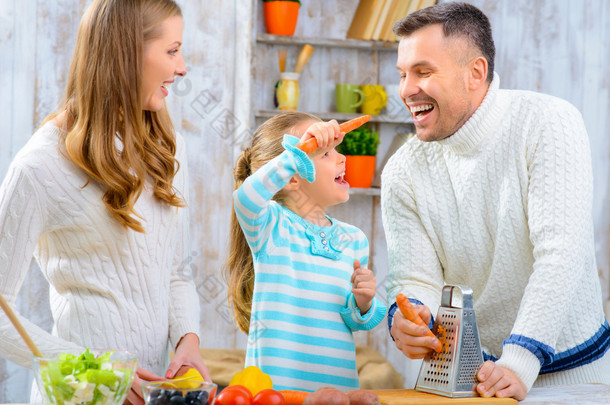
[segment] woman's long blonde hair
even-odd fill
[[[228,300],[233,309],[237,325],[243,332],[248,333],[249,329],[254,282],[254,271],[252,255],[248,244],[233,209],[231,215],[229,256],[225,266],[225,277],[228,281]],[[239,188],[248,176],[284,151],[281,142],[284,134],[301,135],[295,132],[295,127],[302,122],[309,121],[318,122],[319,118],[309,114],[298,112],[287,112],[279,114],[268,120],[259,127],[254,134],[249,147],[243,151],[237,160],[234,172],[235,189]],[[272,198],[279,203],[284,205],[285,199],[284,193],[280,191]]]
[[[175,157],[176,147],[174,128],[165,105],[159,112],[143,111],[141,74],[144,45],[161,35],[161,24],[169,17],[182,15],[179,7],[173,0],[94,0],[84,14],[80,24],[74,53],[70,68],[64,101],[58,112],[46,117],[45,122],[67,110],[65,145],[69,158],[87,173],[90,179],[96,180],[106,188],[103,200],[109,212],[123,225],[139,232],[144,232],[143,226],[135,217],[142,218],[134,211],[134,206],[142,191],[144,183],[147,179],[153,184],[155,197],[173,206],[184,206],[184,202],[172,186],[174,176],[180,167]]]

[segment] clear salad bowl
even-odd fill
[[[121,405],[125,399],[132,383],[138,360],[134,354],[125,351],[88,349],[82,353],[62,353],[57,356],[48,358],[33,357],[33,369],[38,387],[46,403],[52,405]]]

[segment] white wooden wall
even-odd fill
[[[188,145],[191,186],[191,265],[196,272],[202,310],[201,329],[203,346],[215,348],[245,348],[246,338],[233,326],[226,302],[226,288],[220,269],[226,256],[231,201],[233,161],[242,141],[255,127],[252,110],[262,108],[272,90],[267,86],[277,72],[275,55],[262,59],[261,52],[270,52],[253,41],[252,33],[263,30],[259,0],[181,0],[185,22],[184,51],[189,73],[173,87],[168,102],[176,127],[184,136]],[[591,141],[595,181],[594,215],[597,259],[608,313],[610,281],[610,83],[608,79],[610,62],[609,38],[610,4],[607,0],[469,0],[485,11],[492,21],[497,50],[496,68],[502,79],[502,87],[535,90],[565,98],[578,107],[583,114]],[[4,174],[11,160],[48,113],[54,110],[62,94],[79,20],[87,0],[0,0],[0,167],[0,179]],[[317,49],[304,72],[301,84],[303,105],[315,111],[331,107],[332,92],[330,80],[363,82],[371,77],[383,84],[398,82],[394,56],[363,51]],[[357,4],[357,0],[303,0],[296,35],[343,38]],[[349,203],[334,209],[331,214],[361,227],[369,237],[374,250],[372,262],[381,285],[387,273],[387,260],[378,197],[353,196]],[[51,328],[45,283],[34,264],[20,295],[19,310],[44,327]],[[0,359],[0,402],[24,402],[28,399],[31,374],[15,365]],[[408,387],[418,366],[406,361],[394,348],[383,325],[371,332],[359,335],[357,341],[375,347],[408,377]],[[385,126],[382,132],[381,157],[387,148],[399,126]],[[373,67],[378,56],[381,66]],[[380,297],[386,298],[380,284]],[[266,79],[260,81],[261,70]]]

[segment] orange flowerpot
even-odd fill
[[[285,1],[279,0],[277,1],[267,1],[263,2],[264,20],[267,32],[267,33],[276,35],[293,36],[296,27],[300,3],[293,1]]]
[[[346,155],[346,159],[345,180],[349,183],[350,187],[361,188],[369,188],[371,186],[375,172],[376,160],[376,156],[352,155]]]

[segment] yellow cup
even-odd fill
[[[276,89],[276,96],[278,103],[278,109],[280,110],[297,111],[300,95],[299,80],[299,73],[291,72],[283,72],[280,76],[280,80]]]
[[[361,112],[364,114],[375,115],[379,115],[382,108],[386,107],[387,99],[387,95],[382,85],[361,85],[360,87],[363,92],[365,96],[364,102],[361,106]]]

